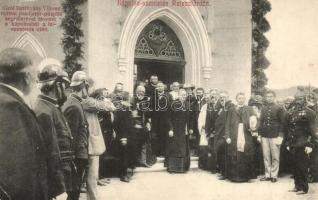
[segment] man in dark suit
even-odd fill
[[[187,84],[187,83],[183,85],[183,90],[184,88],[187,92],[187,100],[186,100],[189,104],[189,111],[191,114],[193,122],[193,134],[192,132],[189,136],[190,149],[195,151],[192,152],[196,155],[197,155],[198,147],[199,147],[200,135],[198,125],[198,120],[201,110],[202,107],[206,102],[204,95],[204,91],[203,88],[197,88],[200,89],[195,91],[199,93],[194,93],[195,86],[192,84]]]
[[[120,161],[119,171],[120,175],[120,180],[123,182],[130,182],[130,179],[133,174],[133,170],[135,166],[133,161],[134,154],[133,156],[135,146],[135,142],[133,136],[133,124],[132,115],[130,111],[129,94],[128,92],[124,91],[123,84],[121,83],[117,83],[113,92],[109,95],[113,103],[117,109],[114,113],[114,118],[113,127],[116,134],[115,144],[116,148],[116,153]]]
[[[47,150],[44,143],[41,130],[36,117],[33,112],[25,102],[24,96],[30,93],[31,89],[31,85],[34,81],[34,69],[32,69],[32,61],[28,54],[23,50],[14,48],[10,48],[0,52],[0,156],[1,160],[0,165],[0,185],[2,192],[1,196],[7,196],[7,198],[16,200],[37,199],[44,200],[49,199],[48,192]]]
[[[143,86],[138,86],[136,89],[134,97],[131,100],[131,108],[134,130],[133,130],[136,143],[135,156],[135,160],[137,164],[137,165],[145,167],[150,167],[147,163],[147,153],[145,148],[143,147],[146,145],[149,138],[150,125],[148,124],[147,126],[147,112],[149,112],[149,110],[150,98],[145,96],[145,87]]]
[[[154,149],[157,156],[165,156],[166,142],[167,135],[169,130],[168,129],[168,118],[170,105],[172,100],[172,96],[170,94],[165,91],[165,86],[162,82],[158,82],[157,87],[155,98],[155,104],[153,114],[152,112],[151,125],[152,139]]]
[[[207,161],[207,170],[211,171],[213,174],[217,173],[217,162],[215,153],[214,148],[214,144],[216,128],[215,125],[217,124],[215,123],[218,116],[219,108],[218,103],[219,93],[218,89],[214,88],[215,89],[211,89],[210,94],[209,101],[207,104],[207,110],[205,128],[206,133],[208,140],[209,147],[209,151]]]
[[[216,160],[218,168],[219,171],[221,175],[218,179],[223,180],[227,178],[228,169],[227,168],[228,161],[227,157],[225,135],[225,124],[228,112],[235,105],[228,99],[229,95],[227,91],[220,91],[220,95],[216,110],[218,111],[216,115],[214,128],[214,151],[213,155],[216,156]]]
[[[66,99],[65,93],[64,92],[66,83],[69,82],[67,78],[67,73],[63,71],[60,67],[49,65],[44,67],[38,75],[38,83],[42,94],[38,96],[36,104],[35,111],[41,126],[44,132],[44,138],[48,148],[51,152],[50,156],[53,162],[50,162],[48,167],[55,175],[55,177],[48,177],[51,181],[49,187],[50,196],[54,197],[59,194],[65,191],[71,198],[72,184],[72,176],[75,172],[73,164],[73,153],[72,146],[73,138],[71,134],[70,129],[63,114],[60,109],[60,105],[62,105]],[[55,143],[59,145],[57,146],[51,145]],[[62,194],[66,197],[66,193]]]
[[[63,111],[68,123],[71,130],[72,135],[74,138],[73,149],[75,156],[75,163],[77,170],[77,174],[74,178],[73,190],[70,199],[79,199],[80,192],[80,188],[84,178],[84,173],[87,169],[88,165],[88,138],[89,134],[88,129],[88,123],[84,113],[83,107],[81,103],[83,98],[87,98],[88,94],[88,78],[85,72],[81,71],[78,71],[73,74],[70,86],[72,89],[72,93],[64,104]]]
[[[196,87],[195,93],[194,108],[193,110],[195,113],[193,128],[193,135],[195,138],[195,146],[194,144],[195,149],[197,149],[199,145],[200,139],[200,135],[198,125],[198,119],[202,108],[207,102],[207,98],[204,94],[205,92],[203,88],[201,87],[197,88]],[[194,89],[194,85],[192,85],[193,90]]]
[[[156,75],[151,75],[149,84],[145,86],[146,92],[145,90],[145,94],[148,98],[149,96],[153,102],[155,94],[155,93],[158,82],[158,76]]]

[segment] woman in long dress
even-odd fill
[[[186,95],[187,97],[186,91],[182,89],[179,93],[179,98],[171,102],[169,121],[169,129],[166,150],[166,161],[167,171],[171,173],[184,173],[189,170],[190,166],[189,139],[188,135],[193,133],[192,126],[191,122],[193,122],[192,115],[190,115],[188,102],[186,100]]]

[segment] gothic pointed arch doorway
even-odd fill
[[[137,42],[135,48],[135,53],[134,64],[135,62],[134,77],[135,83],[142,81],[144,82],[148,80],[151,75],[157,75],[159,79],[163,82],[168,85],[175,81],[183,83],[185,79],[185,66],[186,62],[182,45],[179,39],[175,33],[167,24],[162,21],[157,19],[152,21],[143,29],[138,37]]]

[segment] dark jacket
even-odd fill
[[[196,99],[194,101],[195,105],[195,109],[194,109],[197,113],[197,115],[199,115],[202,108],[207,102],[206,97],[202,96],[204,97],[200,97],[198,96],[194,98]]]
[[[130,138],[132,135],[133,125],[133,121],[131,111],[130,113],[129,109],[125,109],[127,110],[118,110],[114,112],[114,119],[113,126],[114,130],[116,133],[116,138],[119,139],[126,138]]]
[[[112,115],[114,115],[110,112],[103,111],[99,111],[98,114],[98,116],[100,124],[104,139],[107,150],[105,151],[109,151],[109,148],[111,148],[111,144],[112,144],[114,130],[113,129],[113,122]]]
[[[205,129],[207,136],[214,135],[215,133],[215,128],[216,130],[215,123],[216,119],[220,108],[221,107],[216,104],[208,103],[207,106],[207,111],[206,118]]]
[[[168,137],[167,141],[166,152],[167,156],[170,157],[186,157],[188,152],[188,146],[187,139],[188,131],[193,128],[193,116],[191,116],[191,112],[189,112],[189,105],[186,104],[189,102],[182,102],[178,99],[171,102],[171,108],[168,113],[169,113],[168,118],[169,130],[173,130],[173,137]]]
[[[71,94],[66,102],[64,103],[63,108],[63,112],[65,116],[71,130],[72,135],[74,139],[73,149],[76,158],[87,159],[88,159],[88,136],[89,138],[88,125],[87,120],[84,113],[83,108],[81,103],[82,99],[74,94]]]
[[[291,113],[287,115],[286,124],[287,136],[286,141],[286,145],[292,147],[302,147],[307,146],[311,147],[312,145],[312,140],[316,139],[316,116],[313,110],[310,109],[306,107],[305,107],[301,109],[294,109]]]
[[[66,177],[63,178],[63,174],[62,169],[64,170],[71,171],[71,163],[73,154],[72,149],[72,141],[73,139],[70,130],[62,113],[58,105],[57,101],[47,96],[43,95],[39,95],[35,109],[35,112],[37,116],[41,126],[44,132],[44,137],[47,147],[50,151],[50,155],[53,162],[49,163],[49,169],[55,177],[49,177],[50,182],[49,183],[50,193],[53,198],[66,190],[70,191],[70,183],[66,186],[64,183],[64,181],[68,183],[72,180],[64,180],[68,178]],[[59,146],[55,146],[56,143]]]
[[[145,96],[150,98],[150,109],[153,110],[154,110],[155,103],[156,97],[156,86],[152,85],[151,84],[150,82],[149,84],[145,86]]]
[[[172,100],[172,96],[169,93],[165,92],[164,93],[160,95],[157,92],[156,97],[157,97],[155,100],[155,109],[152,113],[151,111],[151,121],[152,125],[151,132],[155,133],[158,135],[166,135],[171,128],[171,124],[170,124],[168,119],[169,117],[169,110],[171,107]]]
[[[116,140],[119,140],[123,138],[129,138],[132,134],[133,122],[131,113],[130,108],[126,105],[122,104],[123,101],[128,102],[129,102],[129,93],[125,91],[121,92],[117,92],[115,91],[109,95],[109,97],[117,109],[113,113],[114,115],[113,128],[116,134]]]
[[[150,106],[150,98],[145,96],[143,98],[139,98],[136,96],[133,97],[131,101],[131,105],[132,105],[131,109],[134,113],[135,111],[137,115],[133,116],[133,122],[134,126],[142,126],[144,129],[146,125],[146,124],[149,120]]]
[[[267,104],[262,108],[261,112],[259,125],[260,125],[259,129],[259,133],[260,133],[262,137],[269,138],[274,138],[279,136],[282,137],[284,136],[284,127],[285,111],[283,107],[279,105],[275,104]]]
[[[203,96],[202,98],[196,97],[192,95],[189,95],[186,100],[189,105],[189,111],[193,117],[193,131],[195,136],[199,135],[198,119],[202,108],[205,103],[206,105],[206,100]]]
[[[1,160],[0,165],[0,186],[15,200],[33,200],[37,199],[44,200],[48,199],[47,158],[48,160],[47,152],[40,127],[36,117],[32,110],[25,104],[24,100],[13,91],[5,86],[0,85],[0,156]]]
[[[228,114],[226,119],[225,132],[225,138],[230,138],[231,142],[228,146],[228,150],[227,152],[229,156],[237,155],[237,146],[238,132],[239,124],[242,123],[243,125],[244,135],[245,141],[244,152],[248,155],[253,155],[255,151],[255,148],[253,138],[250,129],[250,117],[252,116],[256,116],[252,108],[248,106],[243,106],[240,113],[240,109],[236,106],[232,106],[230,110],[229,108]]]
[[[225,127],[226,119],[228,115],[228,111],[231,110],[234,105],[231,101],[229,101],[225,103],[225,106],[223,106],[220,104],[218,104],[218,108],[217,109],[218,111],[216,115],[215,124],[214,128],[215,126],[214,132],[215,136],[217,139],[221,139],[225,137]]]

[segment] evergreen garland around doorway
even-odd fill
[[[69,75],[71,77],[75,71],[82,70],[82,65],[79,61],[83,59],[83,52],[82,47],[83,45],[82,38],[84,35],[82,29],[81,31],[81,26],[83,19],[82,15],[80,11],[79,6],[88,0],[62,0],[62,7],[64,12],[64,16],[61,23],[61,26],[63,30],[62,45],[65,56],[63,63],[65,69]]]
[[[252,94],[263,95],[266,90],[266,86],[268,80],[264,71],[270,64],[269,60],[265,57],[265,53],[269,45],[269,41],[267,39],[264,35],[270,28],[270,23],[266,20],[265,16],[271,9],[271,3],[267,0],[252,0],[252,41],[253,39],[252,46]]]

